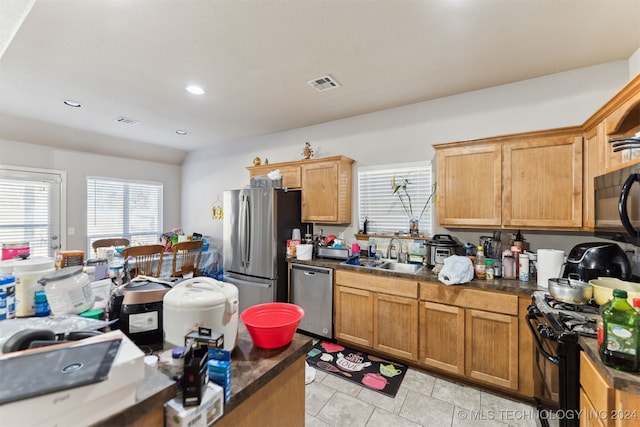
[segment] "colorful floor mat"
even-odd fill
[[[307,354],[307,363],[313,367],[391,397],[395,397],[407,370],[407,366],[399,363],[389,361],[363,352],[350,349],[343,346],[325,341],[318,341]]]

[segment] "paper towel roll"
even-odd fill
[[[300,260],[310,260],[312,259],[313,245],[309,244],[298,244],[296,250],[296,258]]]
[[[553,249],[539,249],[537,252],[537,287],[548,288],[548,279],[561,277],[564,262],[565,252],[561,250]]]

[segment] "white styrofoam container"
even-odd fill
[[[94,423],[135,404],[136,383],[144,378],[144,353],[125,335],[119,330],[78,341],[78,344],[118,338],[122,339],[107,380],[91,384],[5,404],[0,410],[0,424],[9,426],[36,427],[84,426]],[[6,353],[3,357],[13,357],[22,352]]]
[[[216,384],[209,382],[202,398],[202,402],[199,406],[191,407],[183,407],[181,398],[174,398],[165,404],[165,427],[207,427],[213,424],[219,418],[223,415],[224,401],[223,388]]]

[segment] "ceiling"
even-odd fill
[[[0,26],[6,28],[0,35],[0,138],[155,160],[166,157],[181,162],[185,152],[247,138],[302,127],[616,60],[627,60],[640,46],[640,0],[165,0],[2,0]],[[319,93],[307,82],[330,73],[342,86]],[[201,85],[207,93],[197,96],[184,91],[192,82]],[[120,116],[141,122],[132,126],[113,121]],[[82,103],[80,108],[65,106],[64,99]],[[187,135],[175,134],[178,129],[187,130]]]

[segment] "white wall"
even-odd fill
[[[214,147],[190,153],[183,164],[183,184],[182,213],[183,223],[187,230],[200,232],[212,237],[219,247],[222,243],[222,221],[211,219],[210,208],[225,189],[240,188],[248,184],[248,170],[254,157],[267,158],[270,163],[299,160],[305,143],[309,141],[317,157],[345,155],[356,160],[354,171],[360,166],[434,159],[433,144],[567,126],[580,125],[606,102],[630,79],[628,61],[618,61],[501,86],[317,125],[239,141],[224,147]],[[530,241],[532,248],[551,247],[568,250],[580,241],[593,240],[589,235],[563,234],[537,234],[524,232],[525,237]],[[353,241],[353,234],[357,229],[357,193],[354,186],[354,199],[351,226],[323,226],[325,234],[343,232],[348,242]],[[439,229],[435,231],[455,234],[463,241],[477,242],[477,237],[487,232],[463,232]]]
[[[87,212],[86,179],[87,175],[158,182],[162,182],[164,186],[163,229],[167,230],[181,225],[180,207],[182,170],[181,166],[127,159],[59,149],[38,145],[0,139],[0,164],[6,165],[67,171],[67,213],[66,222],[67,230],[71,227],[75,229],[74,235],[66,235],[66,249],[86,250],[87,242],[86,238],[87,230],[86,222]]]

